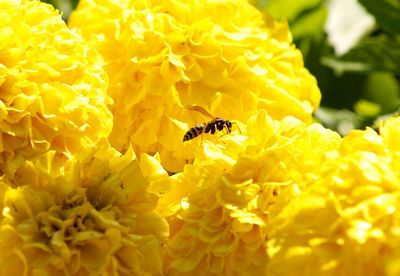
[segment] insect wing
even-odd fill
[[[205,116],[210,118],[214,120],[215,119],[217,118],[211,114],[206,110],[202,107],[197,105],[186,105],[185,108],[192,110],[194,110],[204,115]]]

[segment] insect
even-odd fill
[[[187,105],[186,108],[197,111],[208,117],[212,119],[209,123],[198,124],[194,126],[188,131],[186,133],[183,138],[183,142],[190,140],[198,136],[204,132],[205,133],[209,133],[214,134],[218,131],[221,131],[225,129],[229,133],[231,133],[233,123],[220,117],[215,117],[208,112],[203,108],[199,106],[195,105]]]

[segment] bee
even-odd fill
[[[183,142],[190,140],[198,136],[204,132],[205,133],[209,133],[214,134],[218,131],[222,131],[222,130],[226,129],[227,133],[231,133],[233,123],[220,117],[215,117],[208,112],[203,108],[199,106],[195,105],[187,105],[186,108],[200,112],[201,114],[212,119],[210,122],[206,123],[198,124],[194,126],[188,131],[186,133],[183,138]]]

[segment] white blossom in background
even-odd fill
[[[374,29],[375,25],[375,20],[373,16],[369,14],[361,4],[359,4],[357,0],[331,0],[327,2],[328,16],[325,26],[325,30],[327,33],[329,42],[333,47],[337,55],[343,55]]]

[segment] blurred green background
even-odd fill
[[[398,112],[400,100],[399,94],[400,68],[400,0],[252,0],[253,4],[261,10],[270,13],[276,20],[287,20],[293,35],[294,42],[303,54],[305,65],[317,79],[322,95],[321,107],[315,112],[315,120],[330,128],[335,130],[344,135],[351,129],[369,126],[376,128],[382,120]],[[76,6],[79,0],[46,0],[64,13],[63,17],[66,21],[69,14]]]

